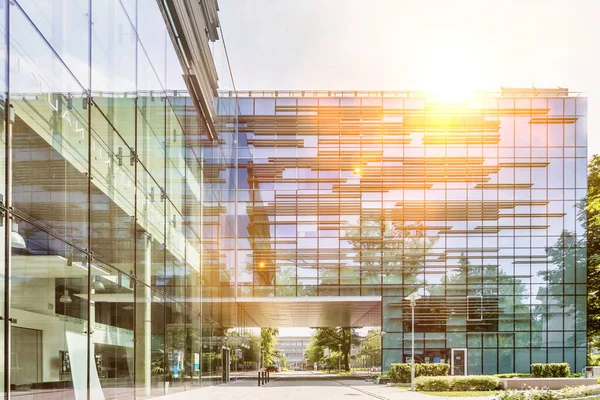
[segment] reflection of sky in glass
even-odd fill
[[[549,284],[543,276],[555,267],[573,271],[565,274],[568,284],[575,285],[578,266],[565,259],[558,264],[548,256],[547,248],[556,245],[564,231],[584,233],[578,229],[576,201],[585,195],[585,147],[575,147],[576,124],[582,113],[563,115],[564,110],[585,110],[585,98],[568,97],[559,99],[485,98],[470,103],[470,109],[455,105],[436,114],[431,105],[422,99],[384,99],[384,104],[395,109],[381,114],[381,98],[270,98],[240,98],[240,134],[253,139],[247,143],[255,169],[246,176],[256,182],[253,191],[261,194],[246,208],[253,213],[264,213],[271,226],[268,237],[260,237],[270,248],[268,264],[275,275],[266,282],[245,272],[238,276],[238,285],[261,285],[260,296],[265,294],[265,285],[301,285],[298,294],[330,296],[360,285],[365,296],[371,294],[368,286],[412,281],[426,290],[441,285],[459,272],[463,256],[474,267],[491,269],[496,280],[473,282],[472,290],[504,291],[516,284],[520,288],[514,304],[543,306],[548,300],[540,294]],[[256,264],[264,252],[252,253],[256,236],[249,235],[244,245],[249,264]],[[429,115],[411,129],[391,131],[413,122],[420,115]],[[413,261],[423,273],[402,276]],[[410,225],[419,228],[403,239],[398,239]],[[465,129],[468,124],[488,124],[486,129]],[[457,115],[465,121],[450,129]],[[559,141],[555,136],[572,136]],[[422,130],[419,123],[431,126]]]

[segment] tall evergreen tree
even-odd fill
[[[588,290],[587,313],[587,326],[588,342],[596,347],[600,347],[600,297],[599,293],[600,287],[600,155],[594,155],[588,165],[588,181],[587,204],[585,207],[580,207],[579,219],[581,223],[587,224],[587,282]]]

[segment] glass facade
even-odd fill
[[[250,194],[239,198],[238,210],[247,210],[239,221],[237,292],[242,297],[382,296],[382,322],[384,335],[384,368],[410,358],[411,335],[410,306],[403,298],[416,290],[423,297],[416,306],[416,361],[457,363],[455,373],[484,374],[510,372],[529,372],[531,362],[569,362],[573,371],[580,371],[586,360],[586,257],[584,201],[586,194],[586,98],[565,89],[525,89],[486,94],[456,104],[443,104],[424,94],[405,92],[238,92],[239,127],[238,185]]]
[[[399,92],[221,92],[234,87],[223,43],[219,39],[215,0],[203,0],[181,16],[178,0],[147,3],[133,0],[0,0],[0,114],[0,261],[0,303],[1,391],[20,398],[136,398],[154,397],[227,381],[227,365],[235,372],[256,368],[260,350],[250,328],[310,320],[255,314],[264,298],[283,299],[297,316],[310,312],[334,315],[355,325],[342,299],[368,303],[360,325],[382,325],[384,332],[384,367],[407,359],[410,346],[410,308],[402,298],[416,291],[424,297],[416,304],[416,351],[420,362],[452,362],[455,373],[529,372],[529,363],[567,361],[576,372],[586,364],[586,249],[582,207],[586,192],[586,98],[565,89],[506,90],[453,104],[441,103],[421,93]],[[207,20],[199,46],[174,21],[187,15]],[[201,62],[184,48],[188,44],[205,55]],[[292,307],[309,299],[317,308]]]
[[[232,167],[231,133],[215,138],[208,134],[209,122],[193,103],[164,16],[164,3],[111,0],[0,1],[0,40],[5,51],[0,53],[1,131],[0,191],[2,274],[0,285],[2,308],[2,390],[18,398],[86,398],[88,390],[93,398],[129,399],[153,397],[223,382],[223,345],[250,362],[254,356],[245,330],[248,318],[231,299],[234,276],[229,268],[233,252],[228,246],[235,228],[233,209],[227,206],[235,194]],[[223,59],[222,42],[211,41],[209,55],[214,55],[214,68],[222,87],[230,87],[231,77]],[[212,122],[224,130],[236,120],[224,117]],[[220,108],[215,96],[215,107],[227,115],[233,111]]]

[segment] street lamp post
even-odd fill
[[[380,359],[381,365],[381,372],[382,376],[384,372],[383,365],[383,356],[384,340],[384,336],[388,333],[384,331],[382,331],[380,332],[381,340],[381,361]]]
[[[411,334],[412,338],[411,342],[411,390],[414,391],[415,369],[414,349],[415,341],[415,335],[414,337],[415,329],[414,322],[416,301],[422,297],[415,292],[404,298],[410,301],[411,311]]]
[[[338,358],[338,371],[341,372],[341,346],[343,345],[339,344],[338,345],[338,349],[339,353]]]

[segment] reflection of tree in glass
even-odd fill
[[[457,266],[448,266],[449,271],[448,274],[442,277],[440,285],[431,285],[426,288],[432,296],[460,296],[464,297],[469,296],[515,296],[515,304],[522,303],[525,287],[518,278],[508,275],[500,269],[498,265],[475,265],[470,262],[465,254],[462,252]],[[503,301],[513,301],[508,299]]]
[[[477,322],[471,323],[470,331],[482,331],[489,330],[491,324],[498,331],[498,326],[502,319],[507,319],[512,323],[514,313],[518,312],[519,306],[525,303],[526,287],[518,278],[507,274],[497,265],[472,264],[464,253],[461,253],[458,264],[454,266],[449,266],[447,275],[442,276],[440,284],[428,285],[426,289],[430,296],[446,299],[450,308],[447,312],[449,313],[448,322],[465,324],[469,312],[482,315],[483,319],[480,327]],[[455,310],[451,305],[452,300],[464,305]],[[470,296],[476,298],[470,306],[467,300]],[[475,307],[479,295],[483,299],[479,301],[480,308]],[[500,337],[501,341],[508,338]]]
[[[255,363],[258,363],[259,351],[261,338],[250,331],[242,332],[235,328],[230,328],[225,331],[224,344],[227,348],[231,349],[230,358],[232,362],[236,364],[239,370],[251,365],[255,368]],[[240,346],[245,343],[248,346]]]
[[[222,366],[221,348],[226,329],[224,328],[212,326],[208,323],[204,323],[208,326],[202,328],[202,343],[203,343],[201,355],[202,361],[202,369],[203,373],[209,373],[216,374],[221,370]]]
[[[194,375],[193,368],[193,351],[200,348],[200,336],[198,330],[186,324],[171,324],[166,326],[166,336],[165,349],[158,350],[158,354],[154,354],[151,363],[151,370],[153,375],[161,375],[167,372],[167,379],[172,380],[174,372],[171,365],[165,371],[165,350],[167,355],[167,360],[170,361],[176,352],[184,352],[184,370],[177,374],[182,377],[186,376],[189,377]]]
[[[547,283],[555,284],[570,283],[574,282],[575,272],[577,268],[585,268],[585,253],[581,243],[577,239],[575,234],[564,229],[559,238],[553,246],[546,248],[546,252],[554,267],[547,270],[538,272],[538,275],[542,277]],[[553,284],[548,292],[549,295],[559,294],[562,299],[562,293],[554,293],[556,288]]]
[[[564,316],[568,319],[574,312],[575,320],[575,325],[569,329],[575,329],[575,326],[585,326],[586,316],[586,309],[582,307],[576,307],[576,297],[567,293],[575,294],[575,277],[577,272],[586,269],[585,238],[579,238],[572,232],[563,230],[559,238],[553,246],[545,248],[550,261],[548,270],[537,273],[546,283],[546,287],[538,295],[538,299],[544,301],[547,309],[549,323],[552,323],[552,319],[558,319],[557,322],[562,328]],[[573,286],[572,290],[568,290],[568,286]]]
[[[357,276],[357,282],[366,285],[395,284],[414,285],[423,284],[423,278],[418,275],[424,272],[426,255],[436,242],[437,237],[426,237],[423,223],[415,223],[407,224],[402,222],[377,219],[375,220],[363,220],[358,228],[347,229],[344,237],[351,245],[354,252],[353,257],[359,265],[340,267],[340,272],[346,276]],[[360,271],[362,282],[358,280]]]
[[[316,293],[314,285],[303,285],[301,281],[297,282],[297,267],[293,266],[283,266],[278,269],[276,276],[277,292],[277,296],[306,296],[315,295]],[[297,265],[300,266],[308,265],[309,264],[298,261]]]

